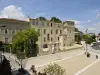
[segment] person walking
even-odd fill
[[[96,59],[98,59],[98,55],[96,55]]]
[[[30,69],[32,73],[32,75],[37,75],[37,72],[34,65],[32,65],[32,67]]]

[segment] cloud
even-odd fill
[[[79,25],[80,23],[80,21],[74,21],[76,22],[74,23]]]
[[[76,25],[77,28],[83,28],[83,26],[81,25]]]
[[[17,7],[13,5],[10,5],[6,7],[1,11],[0,12],[0,18],[10,18],[17,19],[24,20],[26,17],[22,11],[21,7]]]
[[[90,20],[87,21],[88,23],[92,21]]]
[[[88,30],[93,31],[97,30],[95,29],[97,28],[88,28]]]
[[[97,13],[96,16],[96,18],[99,18],[100,17],[100,13]]]
[[[100,18],[100,9],[96,9],[96,18]]]

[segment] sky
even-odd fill
[[[55,16],[63,21],[71,20],[75,21],[75,26],[80,30],[84,32],[87,28],[89,33],[91,32],[96,33],[96,34],[100,32],[100,0],[0,0],[0,18],[10,18],[19,19],[23,20],[28,17],[28,16],[32,18],[36,18],[40,16],[43,16],[47,18],[48,19],[49,19],[53,16]]]

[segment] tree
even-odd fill
[[[96,42],[96,35],[92,35],[91,38],[92,38],[92,42]]]
[[[75,27],[75,32],[78,32],[79,31],[78,28]]]
[[[78,44],[79,42],[80,44],[81,38],[80,34],[76,34],[78,35],[75,35],[75,40]]]
[[[35,52],[36,53],[37,52],[36,47],[36,43],[38,40],[39,32],[37,31],[33,28],[29,29],[21,31],[15,33],[13,42],[12,43],[13,50],[11,51],[15,53],[20,52],[24,52],[24,53],[26,57],[30,57],[30,55],[31,55]]]
[[[79,31],[78,28],[75,27],[75,33],[76,31],[75,37],[75,41],[80,44],[80,42],[83,38],[83,32]]]
[[[59,19],[55,17],[52,17],[50,21],[53,21],[57,23],[61,23],[63,22]]]
[[[60,66],[57,64],[51,64],[49,65],[43,70],[45,74],[46,71],[47,75],[64,75],[65,73],[65,69],[62,69],[61,66]]]
[[[95,40],[96,36],[94,35],[90,36],[87,34],[84,35],[84,40],[85,40],[87,44],[91,44],[92,42],[96,42],[96,38]]]
[[[47,20],[45,19],[47,18],[41,16],[39,17],[37,18],[44,21]]]
[[[14,34],[14,38],[12,42],[12,49],[13,47],[12,51],[17,57],[19,59],[21,68],[20,67],[19,72],[25,73],[25,71],[22,67],[22,63],[23,65],[22,61],[25,57],[36,56],[37,52],[36,43],[38,40],[39,32],[37,31],[33,28],[29,29],[17,32]]]

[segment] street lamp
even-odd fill
[[[85,40],[86,46],[86,55],[87,53],[87,42]],[[86,35],[87,35],[88,29],[86,29],[85,33],[86,31]],[[87,38],[86,37],[86,39],[87,39]]]

